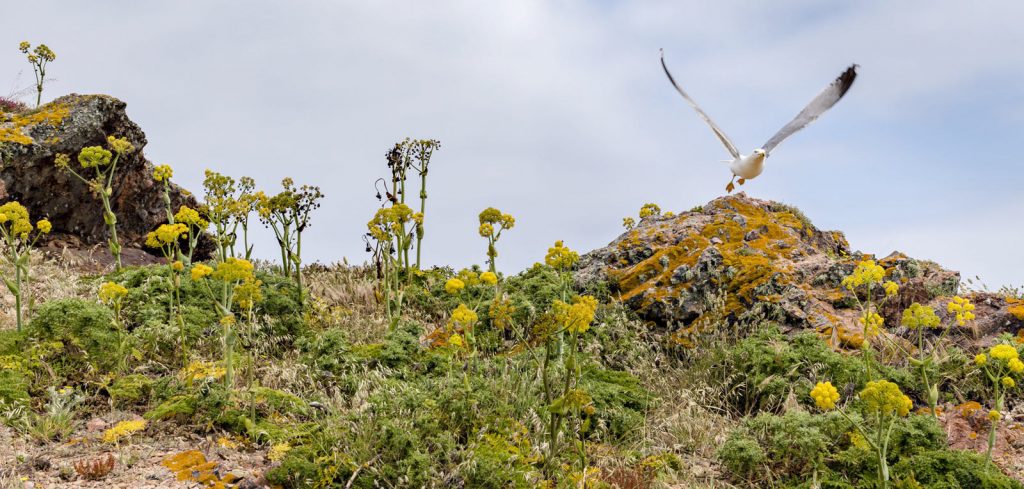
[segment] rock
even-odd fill
[[[145,157],[143,151],[147,141],[142,129],[127,117],[125,103],[109,96],[72,94],[57,99],[37,109],[14,115],[0,114],[0,201],[17,200],[27,207],[34,218],[48,217],[53,225],[53,233],[47,240],[53,248],[85,249],[93,245],[105,246],[108,238],[100,201],[93,196],[85,184],[73,176],[60,171],[54,166],[54,158],[59,152],[71,156],[71,163],[78,171],[77,155],[82,148],[90,146],[106,146],[106,136],[126,137],[136,150],[122,158],[115,172],[111,205],[118,219],[118,232],[121,243],[125,248],[144,249],[145,235],[166,221],[165,205],[162,199],[162,185],[152,179],[153,166]],[[191,193],[172,183],[170,194],[172,206],[175,210],[182,204],[197,208],[197,201]],[[212,250],[212,243],[206,236],[196,251],[200,258],[206,258]],[[157,250],[145,250],[155,255]]]
[[[840,232],[818,230],[799,210],[775,202],[753,199],[741,193],[716,199],[697,210],[673,216],[651,216],[604,247],[583,255],[576,276],[577,283],[598,279],[607,280],[625,304],[684,346],[694,346],[697,335],[719,323],[747,326],[775,321],[784,331],[816,330],[835,342],[855,346],[860,343],[857,299],[839,285],[860,260],[874,257],[853,251]],[[876,261],[886,269],[886,279],[899,283],[900,293],[880,309],[889,329],[898,331],[903,309],[915,302],[931,305],[948,325],[951,321],[945,307],[951,296],[959,293],[960,274],[897,252]],[[975,331],[959,335],[991,339],[997,334],[1024,326],[1024,319],[1011,315],[1008,302],[997,295],[975,294],[976,314]]]
[[[91,418],[86,424],[87,431],[92,432],[97,432],[102,430],[106,428],[107,422],[100,418]]]

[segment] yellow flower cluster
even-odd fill
[[[92,146],[81,149],[77,159],[83,168],[96,168],[108,165],[110,164],[112,156],[111,152],[99,146]]]
[[[990,410],[988,414],[988,417],[990,421],[995,422],[999,421],[1001,418],[1001,414],[996,410]]]
[[[472,286],[477,285],[481,283],[480,276],[477,272],[467,268],[464,268],[458,272],[457,277],[458,278],[463,281],[466,286]]]
[[[464,281],[458,278],[450,278],[445,284],[445,289],[448,294],[455,295],[459,293],[464,289],[466,285]]]
[[[553,306],[556,321],[568,331],[574,333],[582,333],[588,331],[595,317],[597,305],[597,300],[593,296],[586,295],[576,297],[571,305],[559,300],[554,301]]]
[[[261,280],[249,279],[240,284],[235,287],[233,300],[241,309],[246,310],[253,308],[258,303],[262,302],[263,298],[261,287],[263,285]]]
[[[46,44],[39,44],[33,51],[33,53],[28,56],[29,61],[35,64],[41,59],[49,62],[55,60],[56,55]],[[23,53],[28,54],[31,44],[26,41],[19,42],[19,51]]]
[[[230,258],[217,264],[216,270],[213,272],[212,277],[225,282],[245,282],[253,279],[254,265],[249,261],[244,259],[234,258]]]
[[[549,266],[557,270],[566,271],[571,269],[579,260],[579,254],[565,246],[561,240],[554,242],[554,246],[549,248],[545,258],[545,263]]]
[[[631,217],[627,217],[623,218],[623,225],[627,230],[631,230],[636,225],[635,220]]]
[[[892,281],[885,281],[883,284],[883,288],[885,292],[886,297],[891,297],[896,295],[899,290],[899,285]]]
[[[832,384],[831,382],[820,382],[810,391],[810,395],[820,409],[825,410],[830,410],[835,408],[840,396],[837,390]]]
[[[169,181],[173,175],[173,171],[170,165],[157,165],[154,170],[153,175],[154,180],[158,182]]]
[[[106,305],[112,305],[127,295],[128,289],[121,285],[111,281],[101,284],[98,293],[99,300]]]
[[[867,339],[878,335],[883,325],[884,320],[877,312],[865,311],[858,319],[859,323],[863,326],[864,331],[864,335]]]
[[[658,215],[662,212],[660,208],[657,204],[651,203],[645,203],[641,208],[639,212],[639,216],[641,219],[652,216]]]
[[[193,281],[201,280],[207,277],[213,273],[213,268],[207,265],[199,263],[193,266],[190,273]]]
[[[36,223],[36,227],[41,233],[46,234],[50,233],[52,229],[52,224],[49,220],[45,219],[41,219]]]
[[[135,148],[126,138],[116,138],[113,136],[108,136],[107,141],[108,145],[113,151],[119,155],[127,154],[133,152]]]
[[[1001,383],[1003,387],[1008,389],[1011,388],[1015,387],[1015,380],[1008,376],[1001,379]]]
[[[514,217],[509,214],[503,213],[497,209],[493,208],[487,208],[479,214],[479,221],[481,225],[485,224],[499,225],[504,229],[510,229],[514,227],[515,221]]]
[[[390,207],[385,207],[378,209],[373,219],[370,220],[367,225],[372,236],[379,241],[387,241],[400,232],[403,225],[413,219],[415,213],[412,209],[403,203],[397,203]],[[263,209],[268,208],[265,204],[260,211],[262,216]],[[267,211],[268,216],[270,211]]]
[[[987,357],[984,353],[980,353],[976,355],[974,360],[976,365],[980,366],[984,366],[987,362]]]
[[[928,306],[923,306],[915,301],[911,306],[904,310],[901,324],[911,329],[928,328],[938,328],[940,325],[940,319],[932,308]]]
[[[187,206],[182,205],[174,216],[174,220],[181,223],[204,230],[208,227],[209,223],[200,215],[198,211]]]
[[[448,337],[447,343],[452,346],[459,348],[463,348],[465,346],[465,342],[463,337],[457,333],[455,333]]]
[[[853,292],[859,286],[879,283],[883,280],[885,273],[884,269],[872,260],[866,260],[859,263],[855,268],[852,274],[843,279],[842,286]]]
[[[880,380],[867,383],[866,387],[860,392],[860,397],[867,412],[888,416],[895,414],[899,416],[907,416],[913,407],[911,399],[903,393],[896,384],[885,380]]]
[[[102,437],[103,442],[108,443],[115,443],[122,439],[130,436],[145,429],[147,425],[146,420],[130,420],[128,421],[121,421],[113,427],[105,431]]]
[[[461,304],[452,312],[449,324],[453,326],[461,326],[464,328],[470,327],[477,322],[479,318],[476,312],[468,308],[465,304]]]
[[[33,226],[30,220],[28,211],[23,205],[16,201],[11,201],[0,206],[0,225],[7,229],[6,234],[23,239],[27,239],[29,233],[33,230]]]
[[[147,234],[147,238],[145,243],[147,247],[156,248],[160,248],[174,244],[181,237],[187,236],[188,232],[188,228],[185,224],[179,223],[173,224],[162,224],[154,231]]]
[[[515,307],[507,300],[497,300],[489,306],[489,316],[494,327],[500,330],[504,330],[511,326],[512,322],[512,315],[515,311]]]
[[[973,312],[976,306],[967,299],[956,295],[947,305],[947,312],[955,314],[957,325],[964,326],[969,321],[975,320],[975,315]]]
[[[1013,359],[1018,359],[1019,355],[1017,350],[1013,346],[1005,344],[1001,344],[991,347],[989,354],[992,358],[1005,361],[1009,361]]]
[[[487,271],[480,274],[480,280],[485,284],[493,286],[497,284],[498,278],[496,274],[489,271]]]

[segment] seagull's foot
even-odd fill
[[[730,193],[735,189],[735,186],[731,180],[730,182],[726,187],[727,192]]]
[[[743,186],[746,180],[743,178],[739,178],[737,181],[738,184]]]

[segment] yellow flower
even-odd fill
[[[159,165],[154,168],[153,176],[154,180],[158,182],[167,181],[171,179],[173,175],[173,171],[170,165]]]
[[[1003,387],[1009,389],[1015,387],[1015,380],[1010,377],[1003,377],[1001,380]]]
[[[980,353],[975,356],[974,360],[976,365],[978,366],[982,366],[986,364],[987,362],[987,357],[984,353]]]
[[[116,138],[113,136],[108,136],[107,141],[108,145],[113,151],[119,155],[130,153],[134,151],[134,146],[125,138]]]
[[[455,295],[462,291],[465,287],[465,282],[458,278],[450,278],[445,284],[445,289],[448,294]]]
[[[216,270],[213,272],[212,277],[225,282],[242,282],[253,279],[254,265],[249,261],[244,259],[234,258],[229,258],[224,261],[217,264]]]
[[[193,266],[191,273],[191,280],[197,281],[207,277],[213,273],[213,269],[209,266],[201,263]]]
[[[121,421],[113,427],[105,431],[102,438],[103,442],[108,443],[115,443],[123,438],[128,437],[137,432],[144,430],[147,424],[146,420],[131,420],[127,421]]]
[[[187,236],[188,232],[188,227],[181,223],[173,224],[162,224],[154,231],[147,233],[146,246],[153,248],[160,248],[174,244],[182,237]]]
[[[1008,361],[1008,367],[1011,372],[1018,373],[1024,373],[1024,363],[1018,358],[1013,358]]]
[[[460,348],[464,347],[465,343],[463,337],[457,333],[451,335],[448,339],[448,344],[455,347]]]
[[[98,293],[99,300],[106,305],[111,305],[127,295],[128,289],[121,285],[111,281],[101,284]]]
[[[494,232],[494,228],[492,224],[488,223],[484,223],[480,225],[480,226],[478,231],[481,237],[491,237]]]
[[[823,410],[830,410],[835,408],[840,396],[836,388],[829,382],[819,383],[811,390],[810,395],[814,400],[817,406]]]
[[[951,313],[955,313],[957,325],[963,326],[968,322],[975,319],[974,311],[976,307],[967,299],[956,295],[947,305],[947,312]]]
[[[479,320],[477,313],[470,309],[464,304],[460,304],[452,313],[448,324],[455,326],[461,326],[464,328],[470,327]]]
[[[994,410],[990,410],[988,414],[988,417],[990,421],[995,422],[999,421],[1001,419],[1001,415],[998,411]]]
[[[41,233],[45,234],[49,233],[52,229],[52,225],[50,221],[46,219],[42,219],[37,222],[36,227]]]
[[[1014,347],[1004,344],[1000,344],[992,347],[990,350],[989,354],[992,358],[1002,360],[1009,362],[1010,360],[1018,358],[1018,352]]]
[[[595,317],[597,301],[593,296],[586,295],[584,296],[578,296],[571,305],[558,300],[554,301],[553,308],[557,322],[563,326],[567,331],[574,333],[582,333],[588,331]]]
[[[858,264],[851,275],[847,277],[842,281],[842,285],[849,290],[853,291],[858,287],[862,285],[869,285],[881,282],[883,280],[885,273],[884,269],[876,264],[873,260],[865,260]]]
[[[937,328],[940,324],[940,319],[931,307],[922,305],[915,302],[903,312],[902,321],[903,325],[911,329],[916,329],[924,327],[931,328]]]
[[[261,288],[263,284],[261,280],[250,279],[243,282],[235,287],[233,300],[238,306],[244,310],[250,309],[263,300]]]
[[[235,325],[237,321],[234,314],[227,314],[219,319],[219,324],[223,326],[231,326]]]
[[[623,226],[628,230],[632,229],[635,225],[635,220],[631,217],[627,217],[623,218]]]
[[[458,278],[463,281],[466,286],[471,286],[476,285],[480,283],[480,276],[473,270],[464,268],[458,272],[457,277]]]
[[[662,212],[660,208],[657,204],[651,203],[645,203],[641,208],[639,212],[639,217],[642,219],[651,216],[658,215]]]
[[[880,315],[874,312],[866,312],[857,319],[864,328],[864,336],[868,338],[873,337],[878,335],[885,320]]]
[[[7,228],[10,234],[24,240],[35,227],[31,223],[28,211],[23,205],[16,201],[11,201],[0,206],[0,224]]]
[[[82,149],[78,156],[78,161],[83,168],[94,168],[109,165],[111,161],[112,156],[111,152],[99,146],[90,146]]]
[[[292,448],[287,442],[273,445],[269,451],[267,457],[271,461],[276,462],[282,460],[285,456]]]
[[[887,297],[891,297],[896,295],[899,290],[899,286],[895,282],[891,281],[887,281],[882,284]]]
[[[498,278],[496,274],[492,272],[488,271],[480,274],[480,278],[482,282],[486,283],[486,284],[494,286],[498,283]]]
[[[549,248],[544,262],[549,266],[558,270],[565,271],[571,269],[579,260],[579,254],[563,245],[563,242],[560,240],[555,242],[553,247]]]
[[[183,270],[184,269],[184,265],[182,261],[179,260],[172,263],[171,267],[174,271],[179,272]]]
[[[865,408],[868,412],[880,414],[884,416],[894,415],[905,416],[912,410],[913,404],[909,397],[903,394],[897,385],[891,382],[884,380],[868,382],[865,388],[860,393],[860,398],[864,402]]]
[[[199,212],[187,206],[182,205],[174,216],[175,222],[179,222],[187,225],[201,229],[206,229],[209,222],[202,218]]]
[[[31,46],[31,44],[27,41],[21,41],[19,45],[19,50],[23,53],[27,53]]]

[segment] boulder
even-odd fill
[[[0,113],[0,201],[17,200],[27,207],[34,218],[48,217],[53,225],[53,232],[46,241],[53,246],[84,250],[91,247],[95,258],[97,249],[105,246],[108,238],[107,228],[103,220],[101,203],[80,180],[55,168],[54,159],[59,152],[71,156],[73,167],[79,170],[76,157],[82,147],[105,146],[108,135],[127,138],[136,149],[133,153],[125,155],[118,163],[113,185],[112,208],[118,219],[118,232],[127,262],[146,262],[142,249],[154,256],[158,251],[144,249],[145,235],[167,220],[162,196],[162,185],[152,179],[153,166],[145,157],[146,137],[140,127],[127,117],[125,103],[110,96],[72,94],[57,99],[36,109],[17,113]],[[173,209],[181,205],[198,206],[195,197],[184,189],[172,183],[170,194]],[[200,258],[207,256],[212,248],[207,237],[197,251]]]
[[[780,203],[751,198],[742,193],[712,200],[709,204],[677,215],[655,215],[643,219],[608,245],[582,256],[576,279],[579,284],[598,279],[607,281],[621,301],[684,347],[693,347],[708,329],[725,325],[736,332],[758,323],[775,322],[785,331],[816,330],[836,345],[855,347],[863,342],[858,317],[857,299],[840,284],[861,260],[876,258],[853,250],[841,232],[819,230],[799,210]],[[900,284],[900,292],[879,308],[891,333],[905,333],[899,325],[903,309],[915,302],[933,306],[946,325],[952,322],[945,308],[951,296],[961,293],[970,296],[977,305],[978,320],[960,337],[977,340],[1022,327],[1024,323],[1009,312],[1010,302],[995,294],[961,292],[959,273],[942,268],[933,262],[913,259],[900,252],[876,260],[886,271],[886,279]]]

